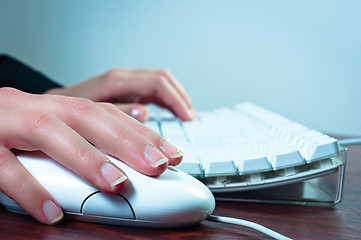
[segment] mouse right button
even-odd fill
[[[87,198],[84,202],[82,208],[82,213],[85,215],[108,217],[122,218],[129,219],[135,219],[135,216],[131,207],[126,199],[122,196],[120,194],[116,195],[105,194],[100,192],[96,192]]]

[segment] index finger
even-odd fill
[[[193,120],[196,116],[192,101],[189,95],[183,86],[168,69],[154,69],[156,70],[150,69],[151,70],[146,69],[148,70],[143,70],[143,72],[150,71],[155,75],[155,79],[159,86],[166,85],[163,87],[171,93],[168,96],[166,92],[161,92],[162,89],[159,89],[159,93],[158,95],[162,101],[165,106],[174,99],[176,99],[176,102],[173,102],[172,108],[178,116],[182,116],[183,108],[186,108],[187,112],[191,119],[183,118],[181,119],[186,120]],[[181,103],[185,103],[183,107]],[[163,82],[162,79],[166,79]]]
[[[172,76],[168,70],[139,69],[135,71],[129,70],[120,70],[118,71],[114,70],[109,73],[107,78],[111,79],[110,84],[112,86],[109,90],[108,94],[115,97],[118,96],[129,96],[136,97],[139,103],[154,103],[171,111],[178,117],[185,121],[189,121],[195,119],[195,112],[189,96],[179,82]]]

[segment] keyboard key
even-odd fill
[[[284,117],[267,110],[259,107],[251,103],[243,103],[235,105],[235,109],[236,109],[250,116],[256,120],[265,124],[266,125],[281,125],[286,124],[291,122],[290,120]]]
[[[262,172],[268,170],[273,170],[267,159],[265,154],[258,150],[245,138],[240,138],[235,137],[235,138],[225,140],[227,144],[226,146],[226,150],[229,156],[230,156],[234,159],[235,165],[238,169],[239,174],[244,174],[254,172]]]
[[[274,125],[270,125],[269,128],[270,131],[273,135],[283,139],[284,140],[288,142],[291,142],[295,139],[291,138],[294,136],[292,135],[297,135],[299,133],[304,132],[309,130],[309,128],[305,126],[295,122],[291,122],[291,123],[284,125],[280,126]]]
[[[267,159],[271,164],[274,170],[304,164],[306,163],[300,153],[296,148],[281,140],[277,138],[272,138],[270,137],[260,142],[255,146],[267,156]]]
[[[161,132],[163,137],[171,141],[171,140],[173,137],[178,138],[184,138],[186,141],[186,135],[185,137],[184,131],[181,127],[179,121],[163,121],[161,125]]]
[[[157,107],[159,106],[153,105],[152,104],[148,106],[148,107],[150,111],[150,120],[158,121],[167,120],[176,120],[175,116],[169,111],[163,108]]]
[[[243,174],[255,172],[261,172],[269,170],[272,170],[271,166],[267,160],[267,159],[264,154],[257,152],[246,152],[248,153],[241,154],[237,157],[236,158],[236,164],[238,168],[239,174]]]
[[[189,141],[193,142],[198,136],[201,136],[201,130],[202,126],[199,121],[193,121],[191,122],[184,122],[183,121],[182,126],[184,130],[185,134]]]
[[[177,166],[178,169],[187,173],[193,176],[203,176],[203,169],[199,158],[195,151],[188,149],[186,150],[182,150],[182,152],[184,155],[182,162]]]
[[[301,143],[301,152],[303,156],[306,160],[307,162],[311,162],[323,158],[335,155],[339,152],[337,142],[337,140],[333,138],[329,137],[326,137],[321,139],[307,140],[303,140],[303,143]]]
[[[221,156],[223,157],[218,157],[215,159],[208,157],[201,159],[203,163],[204,171],[205,176],[224,175],[237,175],[237,170],[233,161],[225,156]]]
[[[308,131],[302,132],[297,135],[294,135],[293,145],[297,147],[302,155],[306,160],[308,162],[316,161],[322,158],[326,158],[339,153],[338,147],[337,140],[322,133],[314,130],[310,130]]]
[[[199,154],[204,170],[204,172],[205,176],[220,175],[235,175],[237,174],[237,170],[234,163],[232,159],[229,155],[228,156],[223,148],[213,149],[215,148],[203,147],[205,148],[196,149]]]
[[[299,151],[291,147],[282,147],[278,148],[274,147],[273,149],[269,149],[269,151],[267,154],[267,158],[268,160],[271,164],[274,170],[276,170],[288,167],[300,165],[305,164],[305,162]]]

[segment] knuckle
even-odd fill
[[[131,135],[130,131],[129,131],[125,128],[119,128],[115,129],[112,133],[112,137],[115,141],[120,142],[121,142],[125,143],[127,139],[131,139]]]
[[[14,88],[8,87],[1,87],[0,90],[0,96],[5,97],[15,96],[17,95],[24,94],[24,93]]]
[[[160,84],[167,84],[170,80],[170,75],[171,75],[169,70],[165,69],[157,69],[154,73],[154,77],[155,81],[159,83]]]
[[[1,87],[0,89],[0,93],[3,94],[10,94],[8,95],[12,94],[16,94],[21,92],[20,91],[14,88],[8,87]]]
[[[139,133],[145,136],[151,136],[157,134],[155,131],[149,128],[143,124],[139,124],[138,127],[138,129],[137,129]]]
[[[160,146],[163,140],[163,137],[158,134],[157,132],[150,128],[149,128],[143,124],[140,124],[137,130],[141,135],[146,136],[151,142],[155,143],[156,146]]]
[[[12,154],[8,149],[1,147],[0,148],[0,169],[4,169],[8,164],[9,163],[11,162],[12,158]],[[0,172],[4,172],[1,170],[0,170]]]
[[[165,77],[160,75],[156,75],[155,80],[157,83],[157,84],[161,85],[165,85],[168,84],[168,78]]]
[[[109,112],[118,112],[119,110],[114,104],[106,102],[99,103],[99,105],[104,109]]]
[[[78,160],[77,161],[82,163],[82,164],[84,168],[84,164],[90,164],[89,159],[93,159],[92,158],[88,158],[91,151],[90,145],[83,143],[82,143],[75,146],[74,147],[74,159]]]
[[[30,111],[32,112],[28,112],[27,115],[25,123],[25,127],[31,131],[33,132],[37,132],[40,130],[46,129],[55,118],[53,114],[47,112],[37,111]]]
[[[67,97],[62,100],[62,104],[65,109],[75,115],[81,115],[85,113],[87,113],[91,111],[95,108],[95,104],[91,100],[84,98],[79,98]]]
[[[126,127],[122,127],[124,128],[119,128],[114,130],[111,135],[113,142],[117,144],[121,144],[121,149],[130,149],[128,150],[134,149],[131,151],[138,151],[140,146],[146,145],[143,137],[139,134],[134,131],[131,130]],[[122,155],[124,154],[123,152]]]
[[[168,77],[170,75],[170,71],[167,69],[159,69],[156,71],[156,75],[157,74],[161,76]]]
[[[111,79],[118,78],[122,76],[124,71],[122,70],[124,69],[118,68],[112,68],[105,72],[105,74],[104,74],[106,79]]]
[[[36,180],[33,178],[20,178],[20,179],[17,183],[16,189],[17,188],[19,192],[27,193],[28,192],[35,192],[32,190],[34,190],[33,188],[36,184]]]

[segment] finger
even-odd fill
[[[153,103],[155,103],[172,111],[175,115],[183,120],[188,121],[193,120],[195,117],[193,112],[188,106],[186,102],[175,88],[173,87],[168,78],[155,75],[151,78],[145,75],[143,76],[139,76],[133,80],[130,84],[128,84],[129,91],[138,91],[135,93],[140,95],[141,99],[151,99]]]
[[[19,97],[22,106],[29,108],[39,108],[45,111],[52,112],[79,134],[78,137],[83,138],[104,151],[104,152],[116,157],[140,172],[147,175],[154,176],[160,175],[167,168],[168,160],[148,139],[100,107],[95,103],[87,99],[50,95],[38,95],[24,94],[22,98]],[[76,154],[81,158],[81,152],[86,152],[87,148],[83,146]],[[119,110],[117,110],[123,114],[123,118],[128,118],[135,122],[139,122],[135,120]],[[16,107],[16,103],[11,103],[11,107]],[[100,158],[99,151],[94,156]],[[99,186],[98,189],[102,190],[105,187]],[[60,148],[55,151],[62,151]],[[84,161],[88,158],[84,157]],[[90,166],[95,168],[98,166]],[[67,140],[67,137],[62,140]]]
[[[46,224],[55,224],[62,220],[64,215],[61,208],[58,204],[42,185],[27,171],[12,152],[6,148],[0,146],[0,170],[1,174],[0,179],[0,190],[13,200],[23,209],[40,222]]]
[[[164,95],[164,99],[161,95],[165,93],[158,91],[161,101],[162,100],[163,104],[168,105],[172,100],[172,98],[168,98],[174,96],[176,99],[175,104],[170,104],[170,106],[176,106],[171,109],[179,117],[179,113],[184,114],[185,113],[181,113],[185,108],[187,117],[180,117],[184,120],[191,120],[195,119],[196,115],[192,102],[190,97],[184,88],[179,82],[172,74],[171,72],[165,69],[146,69],[143,74],[148,74],[145,72],[150,71],[154,75],[155,81],[160,83],[160,85],[167,85],[162,90],[168,90],[171,94],[168,96]],[[178,102],[179,106],[176,105]]]
[[[116,157],[140,172],[147,175],[154,176],[160,175],[167,168],[168,160],[147,138],[124,123],[122,119],[127,119],[140,124],[138,121],[130,117],[116,108],[113,104],[106,103],[113,107],[122,114],[121,118],[117,118],[102,108],[97,104],[86,99],[72,98],[66,98],[53,95],[48,104],[43,104],[44,108],[49,108],[49,104],[56,107],[53,109],[60,118],[83,137],[106,153]]]
[[[141,99],[140,103],[147,103],[152,102],[164,106],[171,111],[178,117],[186,121],[193,120],[195,117],[194,110],[188,106],[187,102],[177,89],[173,85],[168,77],[153,71],[139,70],[135,71],[127,70],[116,71],[114,70],[109,72],[106,79],[111,79],[112,90],[111,88],[108,93],[112,96],[137,96]]]
[[[116,106],[122,111],[141,122],[145,122],[149,120],[149,112],[147,108],[144,105],[140,104],[113,104]]]
[[[195,117],[195,116],[192,110],[187,106],[185,101],[183,101],[183,99],[177,90],[170,84],[169,80],[160,80],[158,86],[154,85],[152,86],[156,96],[166,105],[167,105],[170,110],[183,120],[188,121],[192,121]]]
[[[131,128],[138,132],[144,136],[160,151],[169,159],[169,164],[174,166],[178,165],[181,161],[183,157],[182,152],[168,142],[156,132],[142,124],[129,118],[124,118],[123,113],[118,109],[111,104],[105,103],[98,103],[102,108],[117,118],[121,120]]]
[[[176,89],[186,102],[189,108],[193,110],[194,110],[192,101],[185,89],[170,71],[166,69],[161,69],[157,70],[151,70],[155,72],[155,74],[158,74],[165,77],[169,79],[174,88]]]
[[[0,122],[9,127],[0,129],[0,143],[5,143],[8,148],[29,149],[33,150],[37,149],[42,151],[58,162],[74,172],[78,175],[86,180],[96,188],[105,192],[117,192],[126,187],[128,181],[126,175],[106,158],[105,155],[98,150],[55,115],[47,112],[30,110],[23,110],[2,110],[0,116]]]

